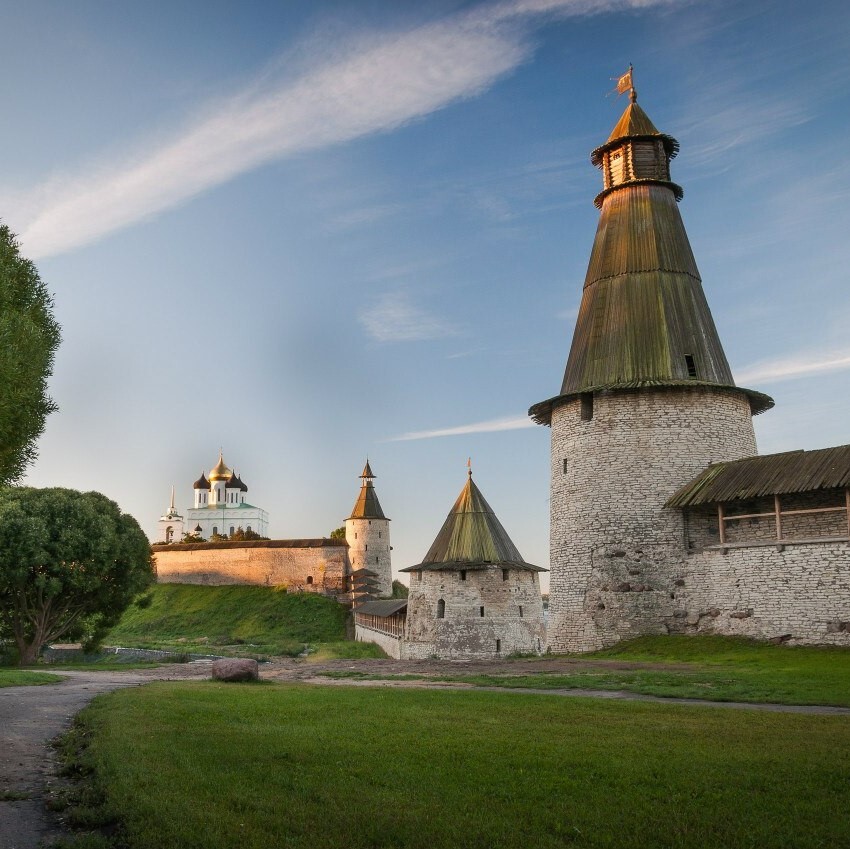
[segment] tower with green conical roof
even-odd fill
[[[411,575],[404,637],[401,648],[402,657],[413,659],[435,656],[446,658],[490,658],[519,653],[540,653],[546,644],[539,576],[545,569],[526,563],[474,481],[470,471],[466,482],[428,552],[419,564],[400,570]]]
[[[349,547],[349,556],[352,572],[358,573],[362,570],[374,573],[375,591],[378,596],[389,597],[392,593],[391,552],[389,524],[390,520],[385,516],[378,499],[373,482],[375,478],[368,459],[360,476],[361,488],[351,514],[345,521],[345,537]]]
[[[639,104],[633,88],[628,106],[606,142],[591,153],[591,162],[603,172],[603,189],[595,199],[600,215],[560,394],[532,406],[529,413],[539,423],[551,426],[550,606],[548,633],[551,650],[593,650],[632,635],[663,632],[675,613],[675,584],[684,555],[684,530],[682,513],[663,507],[670,495],[712,462],[738,459],[757,453],[751,417],[774,405],[769,396],[736,386],[713,321],[678,206],[684,192],[670,178],[670,161],[680,149],[675,139],[657,129]]]

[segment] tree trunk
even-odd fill
[[[39,656],[40,643],[35,640],[29,643],[22,640],[16,640],[19,654],[19,666],[26,666],[35,665]]]

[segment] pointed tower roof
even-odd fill
[[[525,562],[493,511],[472,479],[470,470],[467,481],[432,545],[420,564],[399,570],[405,572],[424,570],[435,570],[480,569],[495,566],[507,567],[537,572],[546,570]]]
[[[386,519],[380,504],[372,482],[375,477],[367,460],[363,472],[360,476],[362,482],[361,489],[349,519]]]
[[[633,390],[645,387],[678,387],[711,386],[745,393],[754,415],[772,407],[773,400],[762,393],[736,387],[703,291],[701,280],[678,207],[681,189],[669,179],[669,162],[678,150],[678,142],[660,132],[633,99],[606,143],[592,152],[592,162],[603,170],[604,190],[595,200],[601,212],[584,286],[582,300],[560,394],[533,406],[528,413],[539,423],[550,424],[552,409],[575,395],[615,389]]]

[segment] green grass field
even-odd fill
[[[276,685],[238,685],[170,683],[119,691],[97,699],[82,716],[79,736],[90,744],[77,767],[83,772],[93,767],[108,810],[119,812],[129,849],[257,849],[269,847],[388,849],[603,847],[805,849],[850,846],[850,722],[846,718],[470,691],[422,691]]]
[[[566,673],[544,672],[517,675],[512,669],[510,659],[506,660],[503,673],[482,675],[458,674],[401,675],[367,673],[354,670],[331,671],[323,674],[332,678],[425,680],[467,683],[478,686],[538,689],[576,689],[621,690],[655,696],[730,701],[850,706],[850,650],[844,648],[775,646],[739,638],[719,637],[658,636],[640,638],[604,651],[575,657],[580,663]],[[620,670],[600,668],[600,661],[619,660],[651,664],[648,668]]]
[[[306,648],[345,641],[347,609],[335,601],[312,594],[291,594],[272,588],[249,586],[226,586],[214,587],[168,584],[160,584],[153,587],[143,598],[142,602],[133,604],[104,641],[110,645],[163,649],[184,652],[262,656],[280,655],[289,656],[300,655]],[[372,650],[372,657],[383,655]]]
[[[0,668],[0,688],[16,686],[25,686],[57,683],[63,680],[62,676],[45,672],[14,669],[8,668]]]

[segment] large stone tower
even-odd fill
[[[392,594],[391,552],[389,529],[389,519],[385,517],[373,485],[374,477],[368,459],[361,475],[361,489],[351,514],[345,521],[345,532],[352,572],[365,569],[376,574],[377,594],[386,598]]]
[[[594,202],[601,212],[566,370],[559,395],[534,405],[529,412],[538,423],[551,425],[550,611],[547,637],[552,651],[590,651],[639,634],[665,632],[674,612],[674,597],[685,552],[682,512],[664,507],[665,500],[712,462],[740,459],[757,453],[751,417],[774,405],[769,396],[736,387],[716,330],[677,205],[683,190],[670,180],[669,162],[679,150],[675,139],[658,131],[638,104],[633,88],[628,106],[606,142],[591,153],[591,162],[603,171],[603,189]]]

